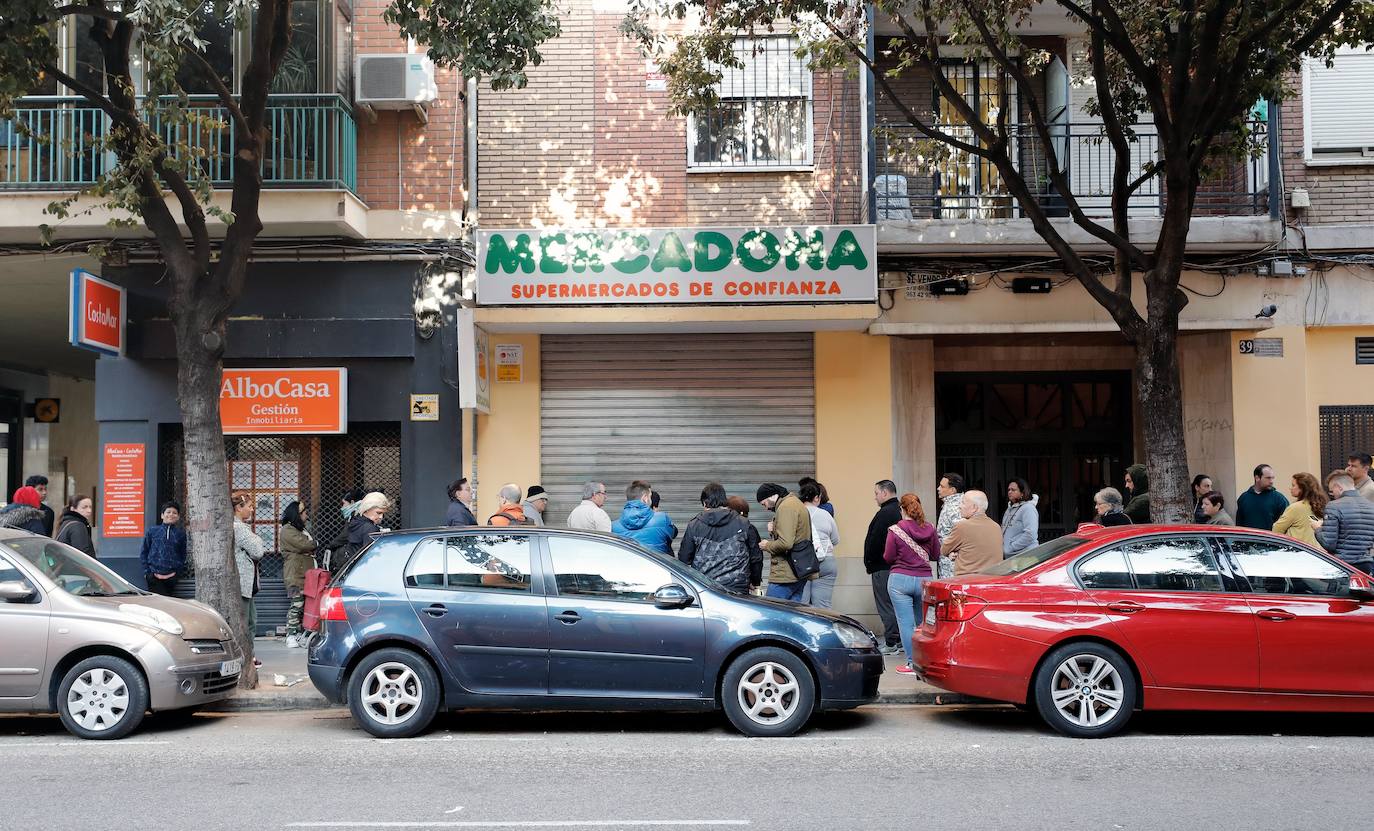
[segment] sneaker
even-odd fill
[[[908,675],[918,675],[917,671],[909,664],[905,664],[896,668],[895,672],[899,674]]]
[[[253,662],[254,667],[262,667],[263,663],[260,658],[254,657]]]
[[[285,637],[285,646],[289,649],[301,648],[302,646],[299,636],[292,634]]]
[[[880,648],[880,653],[884,655],[894,655],[902,652],[903,650],[900,645],[887,645]]]

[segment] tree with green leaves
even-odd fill
[[[59,219],[81,210],[113,209],[117,225],[146,228],[168,272],[168,311],[178,352],[177,393],[183,422],[190,539],[197,572],[197,597],[224,614],[247,654],[241,686],[256,686],[251,633],[247,632],[233,553],[226,456],[219,406],[227,318],[244,286],[255,242],[263,227],[259,212],[264,160],[275,142],[268,118],[269,94],[293,43],[292,0],[6,0],[0,6],[0,118],[13,118],[17,102],[45,81],[54,80],[99,110],[109,126],[79,149],[114,158],[90,187],[54,201],[47,212]],[[433,61],[469,77],[483,77],[498,89],[524,86],[526,66],[540,63],[538,46],[559,33],[559,22],[549,3],[538,0],[392,0],[384,17],[427,48]],[[205,32],[247,32],[249,48],[236,93],[207,59]],[[78,78],[63,71],[57,33],[65,20],[78,20],[98,47],[100,64]],[[217,161],[233,171],[228,211],[215,207],[209,171]],[[219,112],[192,106],[184,87],[188,77],[215,90]],[[60,144],[63,152],[78,153],[69,136],[36,134],[34,125],[18,125],[36,141]],[[220,132],[232,123],[232,146],[189,140],[206,129]]]
[[[1210,175],[1260,152],[1266,137],[1250,118],[1258,101],[1278,102],[1293,92],[1287,81],[1309,55],[1329,59],[1338,47],[1374,40],[1374,3],[1359,0],[878,0],[874,14],[895,26],[902,36],[877,39],[882,62],[867,51],[866,5],[855,0],[634,0],[621,29],[657,57],[680,112],[714,107],[721,68],[742,66],[732,42],[741,34],[792,33],[815,69],[862,68],[872,71],[877,88],[920,137],[905,152],[931,159],[954,151],[986,162],[1061,264],[1111,316],[1135,352],[1136,395],[1142,417],[1154,520],[1181,523],[1191,512],[1177,340],[1180,316],[1189,299],[1180,286],[1191,223],[1200,187]],[[1113,160],[1109,219],[1091,217],[1055,149],[1064,147],[1051,115],[1033,95],[1022,97],[1030,128],[1018,128],[1009,88],[1033,89],[1032,79],[1051,56],[1021,39],[1032,11],[1058,10],[1086,35],[1091,71],[1079,79],[1094,92],[1087,109],[1102,120],[1098,140]],[[999,101],[984,110],[971,103],[941,49],[954,46],[965,59],[989,62],[998,76]],[[1156,235],[1148,240],[1129,210],[1131,198],[1150,182],[1161,192],[1163,206]],[[1066,224],[1050,220],[1065,209],[1074,226],[1111,250],[1111,269],[1102,269],[1066,238]],[[930,112],[931,99],[915,100],[898,82],[910,72],[928,76],[949,119]],[[1045,150],[1048,163],[1029,173],[1019,162],[1019,149],[1026,140]],[[1157,134],[1158,147],[1145,158],[1136,131],[1146,125]],[[1047,175],[1057,196],[1052,208],[1032,176]],[[680,36],[666,36],[660,18],[687,20]]]

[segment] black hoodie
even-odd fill
[[[728,588],[740,592],[747,592],[752,574],[761,573],[762,553],[758,547],[749,545],[751,525],[743,517],[726,507],[704,510],[689,522],[679,547],[678,558],[707,576],[713,578]]]
[[[90,526],[85,517],[71,510],[64,510],[56,537],[57,541],[65,543],[77,549],[90,556],[95,557],[95,550],[93,545]]]

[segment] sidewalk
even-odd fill
[[[310,683],[306,669],[306,649],[288,649],[282,638],[257,638],[254,651],[264,664],[259,669],[259,687],[253,690],[239,690],[234,697],[215,705],[213,709],[230,712],[284,710],[319,709],[333,706]],[[904,661],[892,655],[886,659],[887,670],[880,680],[878,705],[947,705],[982,703],[980,699],[943,691],[917,680],[897,674],[894,670]]]

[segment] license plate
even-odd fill
[[[224,676],[235,675],[240,674],[242,667],[242,658],[222,662],[220,666],[220,674]]]
[[[926,608],[924,621],[926,625],[932,626],[932,627],[936,625],[936,611],[933,605],[926,606]]]

